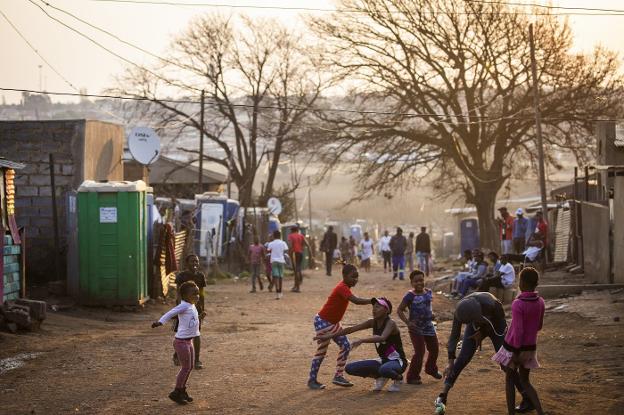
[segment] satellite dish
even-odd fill
[[[128,136],[128,145],[130,153],[135,160],[141,164],[145,165],[149,165],[156,161],[160,154],[160,139],[156,133],[151,128],[143,127],[135,127],[130,132]]]
[[[270,213],[277,216],[278,215],[282,212],[282,205],[280,201],[276,198],[272,197],[268,199],[267,203],[267,207]]]

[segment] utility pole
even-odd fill
[[[204,113],[205,91],[203,90],[201,91],[200,116],[200,133],[199,156],[199,174],[198,178],[199,190],[199,194],[203,194],[203,165],[204,143]]]
[[[309,234],[311,234],[312,228],[312,212],[311,193],[311,188],[310,179],[309,175],[307,179],[308,187],[308,204],[309,224]]]
[[[538,154],[539,160],[538,166],[539,168],[539,175],[541,199],[541,204],[542,214],[545,221],[548,222],[547,200],[545,178],[544,156],[543,141],[542,136],[540,108],[539,107],[540,102],[535,54],[535,49],[533,31],[533,24],[529,24],[529,31],[530,52],[531,62],[531,67],[533,82],[534,108],[535,116]],[[549,238],[545,235],[546,240]],[[543,258],[547,258],[545,254]]]

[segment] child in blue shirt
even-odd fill
[[[438,372],[437,361],[439,350],[437,335],[433,323],[432,300],[432,290],[424,288],[424,280],[425,276],[423,272],[419,270],[415,270],[410,275],[410,281],[413,289],[408,291],[404,297],[397,311],[399,318],[407,324],[414,351],[406,378],[407,384],[422,384],[420,374],[426,348],[428,355],[425,365],[425,373],[437,379],[442,379],[442,374]],[[406,317],[405,312],[409,306],[409,318]]]

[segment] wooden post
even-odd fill
[[[50,172],[51,192],[52,207],[54,238],[54,253],[53,251],[55,270],[55,275],[56,281],[61,280],[60,261],[60,257],[59,259],[60,251],[60,242],[59,233],[58,216],[56,199],[55,182],[54,161],[54,157],[51,152],[49,155],[49,168]]]
[[[204,113],[205,91],[203,90],[201,91],[200,114],[200,132],[199,155],[199,174],[198,178],[199,194],[203,194],[203,165],[204,143]]]
[[[542,213],[544,220],[548,221],[547,199],[545,179],[544,154],[542,134],[540,107],[539,109],[540,101],[535,55],[535,49],[533,33],[533,25],[529,24],[529,29],[530,55],[531,59],[531,67],[533,82],[534,108],[535,117],[539,165],[539,178],[540,182],[541,204]]]
[[[584,172],[585,176],[585,192],[584,190],[585,201],[589,201],[589,170],[588,166],[585,166]]]

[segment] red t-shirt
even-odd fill
[[[512,240],[512,236],[513,228],[514,217],[510,215],[505,219],[503,219],[503,223],[499,224],[499,236],[501,240]]]
[[[342,280],[333,290],[329,296],[325,304],[318,314],[322,319],[331,323],[334,324],[338,323],[343,317],[348,307],[349,299],[352,295],[350,288]]]
[[[295,253],[303,253],[304,249],[304,236],[300,233],[292,233],[288,235],[288,240],[291,245],[292,248]]]

